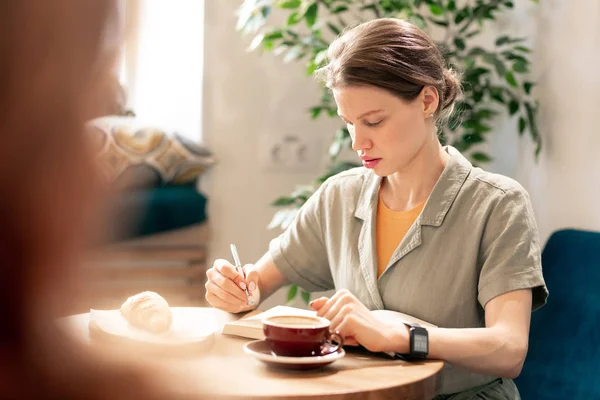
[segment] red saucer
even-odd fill
[[[271,351],[265,340],[255,340],[244,345],[244,352],[253,356],[267,365],[276,368],[292,370],[310,370],[324,367],[345,356],[345,352],[342,347],[336,351],[326,355],[321,356],[301,357],[286,357],[274,355]]]

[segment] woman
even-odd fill
[[[295,283],[311,291],[337,290],[331,298],[318,298],[310,304],[319,314],[331,320],[331,328],[340,332],[347,343],[359,344],[373,351],[383,351],[445,360],[450,365],[444,372],[440,398],[466,399],[476,395],[492,399],[517,399],[519,394],[512,380],[521,370],[527,350],[530,312],[545,303],[547,294],[541,270],[538,233],[527,192],[514,180],[473,167],[455,148],[441,146],[435,129],[447,119],[460,92],[459,79],[444,66],[443,56],[426,34],[408,22],[392,19],[380,19],[362,24],[340,36],[329,48],[329,63],[319,73],[334,94],[340,117],[347,123],[355,150],[365,166],[332,177],[308,200],[291,226],[270,244],[270,250],[254,265],[245,265],[245,280],[226,260],[217,260],[207,273],[206,298],[213,306],[231,312],[247,311],[286,283]],[[425,329],[386,324],[372,317],[371,309],[386,309],[404,312],[441,327]],[[421,349],[409,346],[411,330],[429,344]],[[256,302],[250,307],[243,290],[247,287]]]
[[[80,258],[96,227],[97,204],[102,198],[84,131],[84,124],[88,119],[105,114],[111,103],[112,73],[120,45],[115,0],[5,0],[0,13],[0,139],[0,186],[3,190],[0,200],[0,388],[1,399],[142,399],[165,398],[163,390],[158,390],[157,376],[112,354],[97,354],[86,347],[76,344],[57,329],[53,318],[76,300]]]

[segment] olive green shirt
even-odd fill
[[[329,178],[302,207],[293,223],[270,244],[270,253],[276,265],[288,280],[310,291],[349,289],[367,308],[399,311],[446,328],[473,328],[485,326],[484,310],[488,301],[501,294],[518,289],[533,288],[533,310],[545,304],[548,294],[542,274],[538,231],[527,192],[514,180],[476,168],[453,147],[447,146],[446,150],[451,156],[422,211],[393,254],[384,273],[377,279],[376,230],[376,211],[381,178],[366,168],[355,168]],[[492,381],[495,377],[480,375],[446,364],[440,393],[455,393]]]

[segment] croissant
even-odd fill
[[[155,292],[145,291],[130,297],[124,302],[120,309],[121,313],[124,317],[131,325],[157,334],[167,331],[170,327],[172,323],[172,312],[166,300]]]

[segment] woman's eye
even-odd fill
[[[374,127],[380,125],[383,120],[380,120],[376,122],[371,122],[365,121],[365,125],[369,127]]]

